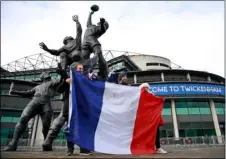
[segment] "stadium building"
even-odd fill
[[[104,51],[104,56],[107,60],[110,71],[118,73],[124,71],[128,72],[128,80],[131,85],[137,86],[147,81],[151,86],[151,90],[154,94],[165,97],[166,99],[162,113],[165,123],[165,125],[161,127],[161,138],[171,138],[178,139],[186,137],[207,136],[224,136],[225,132],[225,78],[212,73],[193,70],[187,70],[173,63],[168,59],[163,57],[119,51],[109,51]],[[51,72],[51,77],[55,79],[59,77],[56,72],[57,63],[59,62],[59,58],[46,53],[42,53],[22,58],[1,67],[1,145],[5,145],[12,137],[15,125],[18,121],[23,110],[27,104],[31,99],[12,95],[8,95],[9,89],[11,82],[14,82],[16,90],[28,90],[40,83],[39,76],[41,72],[46,71]],[[36,115],[29,123],[27,129],[22,138],[31,140],[31,145],[41,144],[36,141],[41,141],[43,138],[41,130],[42,130],[42,125],[40,117]],[[53,100],[52,104],[54,109],[54,115],[53,119],[57,117],[61,109],[61,96],[56,96]],[[62,131],[61,131],[57,139],[64,139],[65,137]]]

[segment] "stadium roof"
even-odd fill
[[[1,66],[1,70],[3,69],[4,71],[13,72],[24,71],[39,70],[55,68],[57,67],[57,63],[61,60],[59,60],[59,56],[54,56],[46,52],[44,53],[40,53],[24,57],[9,63],[5,65]],[[103,50],[103,55],[106,60],[110,62],[111,61],[115,58],[124,55],[124,56],[137,55],[147,55],[149,54],[145,54],[130,52],[125,51],[109,50]],[[182,67],[176,64],[171,62],[171,63],[175,66],[171,68],[181,69]]]

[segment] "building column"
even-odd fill
[[[191,81],[191,78],[190,73],[187,73],[186,76],[188,81]]]
[[[134,84],[137,84],[137,77],[135,73],[134,76]]]
[[[35,117],[31,119],[30,120],[28,123],[28,127],[27,125],[28,129],[28,146],[32,145],[31,144],[32,132],[32,131],[34,127],[34,121]]]
[[[175,139],[179,139],[179,133],[177,120],[177,116],[176,112],[175,103],[174,99],[171,99],[171,108],[172,116],[173,120],[174,132]]]
[[[209,82],[211,82],[211,77],[209,75],[207,78],[208,83]]]
[[[212,99],[209,99],[209,101],[211,112],[214,125],[217,138],[219,144],[220,143],[221,145],[222,141],[222,140],[221,136],[222,138],[220,128],[217,115],[214,102]]]
[[[163,83],[164,81],[164,74],[165,73],[161,72],[161,79]]]
[[[42,143],[44,139],[43,132],[42,134],[42,129],[43,125],[42,127],[42,121],[40,117],[40,115],[37,121],[37,125],[36,134],[34,145],[36,146],[40,146]]]
[[[36,137],[38,123],[39,117],[38,115],[34,117],[34,122],[32,132],[31,141],[30,146],[33,147],[35,143]]]

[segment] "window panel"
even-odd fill
[[[200,109],[201,107],[204,108],[209,108],[209,103],[207,102],[198,102],[199,104]]]
[[[160,130],[160,137],[162,138],[166,138],[167,137],[166,130]]]
[[[2,112],[2,116],[7,117],[20,117],[22,112],[16,111],[11,111],[3,110]]]
[[[211,113],[208,101],[205,99],[198,99],[202,101],[200,101],[193,99],[188,99],[184,100],[185,99],[181,100],[178,100],[174,103],[176,103],[176,106],[177,114],[182,115],[191,114],[196,115],[201,114],[205,115],[206,114],[211,114]],[[220,115],[220,113],[222,114],[223,113],[222,109],[220,110],[219,108],[218,112]],[[220,107],[222,107],[223,103],[222,105],[222,102]],[[182,109],[183,108],[185,109]]]
[[[164,103],[164,108],[171,108],[171,106],[170,101],[169,103],[168,101]]]
[[[214,108],[216,109],[216,113],[219,114],[224,114],[224,108]]]
[[[1,88],[0,93],[2,95],[8,95],[9,94],[9,90],[2,90]]]
[[[197,129],[197,136],[204,136],[204,132],[203,129]]]
[[[176,113],[179,115],[184,115],[189,114],[188,111],[188,109],[186,108],[176,108]]]
[[[16,123],[19,122],[20,118],[21,117],[13,117],[12,119],[12,123]]]
[[[198,102],[187,102],[187,107],[192,108],[192,107],[197,108],[199,107]]]
[[[162,115],[171,115],[171,109],[169,108],[163,108],[162,113]]]
[[[210,108],[200,108],[200,114],[206,115],[209,114],[207,115],[211,114]]]
[[[200,109],[198,108],[188,108],[189,115],[190,114],[200,114]]]
[[[194,136],[193,131],[192,129],[185,129],[185,136],[188,137],[193,137]]]
[[[171,137],[169,138],[174,137],[174,131],[172,130],[167,130],[167,137]]]
[[[175,102],[176,108],[187,108],[187,103],[185,102]]]
[[[203,129],[204,135],[203,136],[207,135],[208,136],[216,136],[215,130],[213,129]]]
[[[12,121],[12,117],[1,117],[1,124],[3,122],[7,122],[11,123]]]
[[[24,80],[26,78],[23,76],[16,76],[15,79],[20,80]]]
[[[179,136],[181,137],[185,137],[185,130],[181,129],[179,131]]]

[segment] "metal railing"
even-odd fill
[[[193,137],[177,138],[161,138],[161,143],[162,147],[171,147],[171,148],[175,147],[180,148],[187,148],[204,147],[215,147],[224,146],[225,144],[225,136],[201,136],[197,137]]]
[[[199,137],[195,137],[175,138],[161,138],[160,142],[162,147],[167,149],[182,148],[210,147],[216,147],[225,146],[225,136],[207,136],[201,136]],[[36,145],[32,146],[29,144],[31,143],[29,139],[20,139],[18,143],[18,150],[33,151],[40,150],[42,149],[41,145],[43,141],[44,140],[35,140],[35,144]],[[61,140],[55,140],[53,143],[53,150],[59,150],[57,151],[65,150],[67,146],[66,144],[67,144],[66,140]],[[1,139],[1,149],[5,149],[3,148],[12,140],[10,139]],[[75,146],[75,149],[79,147],[77,146]]]

